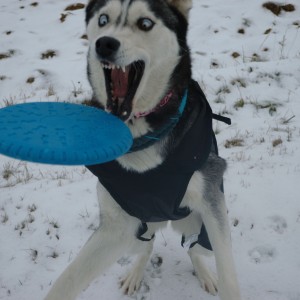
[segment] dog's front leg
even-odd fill
[[[127,251],[131,243],[135,238],[135,222],[131,222],[128,219],[126,223],[119,221],[125,217],[120,215],[120,219],[117,221],[109,217],[105,217],[99,229],[95,231],[73,262],[68,267],[57,280],[44,300],[74,300],[78,294],[89,285],[90,282],[111,265]]]

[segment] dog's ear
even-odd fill
[[[179,11],[188,19],[189,10],[192,8],[192,0],[167,0],[168,3],[173,6],[177,8],[178,12]]]

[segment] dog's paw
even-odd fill
[[[200,282],[202,288],[208,293],[213,295],[217,295],[218,292],[217,281],[216,275],[210,272],[205,273],[207,274],[201,274],[200,276],[197,274],[196,274]]]
[[[215,296],[216,295],[218,294],[217,280],[217,276],[213,273],[206,269],[207,270],[203,270],[202,268],[201,272],[197,271],[195,271],[195,274],[198,278],[200,282],[202,288],[208,293]]]
[[[143,277],[143,272],[139,272],[141,271],[134,269],[130,271],[120,282],[122,292],[127,295],[131,295],[135,292],[139,290]]]

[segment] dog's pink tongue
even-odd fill
[[[116,68],[112,70],[111,75],[111,79],[113,84],[112,88],[113,96],[116,97],[122,97],[124,98],[126,96],[128,88],[128,76],[129,72],[126,67],[126,71],[124,73],[123,70],[121,68],[119,69]]]

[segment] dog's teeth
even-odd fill
[[[122,66],[122,70],[125,74],[126,70],[125,66]]]
[[[117,67],[115,68],[120,69],[120,66],[118,65],[115,66]]]

